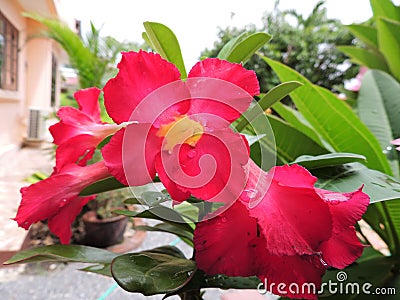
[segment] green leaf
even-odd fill
[[[388,201],[382,203],[383,209],[386,213],[387,218],[386,222],[386,226],[390,227],[391,234],[390,239],[388,243],[389,248],[393,256],[394,254],[399,256],[400,252],[400,196],[399,199]]]
[[[350,153],[332,153],[316,156],[304,155],[297,158],[292,164],[298,164],[308,169],[315,169],[327,167],[340,165],[355,162],[365,162],[366,158],[361,155]]]
[[[340,192],[350,192],[364,185],[363,192],[367,193],[370,197],[371,203],[383,201],[400,198],[400,183],[397,179],[379,171],[369,169],[365,166],[359,163],[351,163],[345,165],[337,170],[331,169],[334,173],[328,173],[329,170],[316,170],[312,173],[319,178],[316,185],[319,188]]]
[[[132,205],[138,205],[143,204],[140,202],[142,201],[136,198],[128,198],[123,201],[125,203],[123,204]]]
[[[172,199],[168,195],[161,192],[151,191],[146,191],[141,194],[141,204],[148,205],[146,206],[153,207]]]
[[[376,69],[384,71],[390,73],[389,68],[385,59],[382,54],[370,51],[366,49],[353,46],[337,46],[337,48],[345,54],[350,57],[353,62],[360,65],[363,65],[371,69]]]
[[[150,42],[150,46],[156,51],[164,58],[175,65],[179,70],[181,74],[181,78],[184,79],[188,76],[187,75],[182,56],[180,47],[177,39],[174,33],[166,26],[162,24],[154,22],[143,22],[146,32],[148,41]]]
[[[113,177],[110,177],[96,182],[87,187],[83,190],[81,191],[80,196],[87,196],[104,192],[122,188],[126,188],[126,186]]]
[[[321,138],[300,112],[294,109],[290,108],[290,107],[279,102],[277,102],[272,107],[280,116],[282,118],[291,125],[306,135],[321,146],[326,148],[331,151],[334,149],[331,149],[329,144],[323,142]]]
[[[67,262],[76,262],[93,263],[106,264],[111,262],[117,255],[114,253],[101,249],[86,246],[70,245],[53,245],[49,246],[46,246],[28,249],[19,252],[3,264],[29,263],[32,262],[48,261]]]
[[[191,278],[196,270],[196,265],[194,261],[183,258],[178,252],[177,248],[169,246],[175,249],[166,254],[166,246],[161,249],[156,249],[123,255],[119,256],[113,260],[111,269],[113,277],[122,288],[130,292],[141,293],[146,296],[158,294],[174,292],[184,286]]]
[[[149,38],[148,34],[145,32],[143,32],[142,35],[142,37],[145,42],[146,43],[148,44],[150,48],[155,49],[155,46],[154,46]]]
[[[253,276],[245,277],[231,277],[223,275],[212,275],[214,276],[206,275],[205,278],[205,282],[203,287],[209,288],[232,289],[257,289],[257,288],[261,281],[257,277]]]
[[[108,264],[100,265],[93,265],[80,269],[82,271],[98,274],[106,276],[112,277],[111,270],[111,263],[106,263]]]
[[[346,26],[351,32],[351,33],[359,39],[372,48],[377,51],[379,51],[378,39],[377,35],[378,35],[376,28],[371,26],[355,24],[351,24],[351,25]]]
[[[371,7],[373,11],[373,13],[375,20],[380,17],[383,17],[395,20],[400,20],[400,8],[394,4],[391,0],[370,0]]]
[[[400,84],[389,75],[384,72],[376,70],[370,70],[364,75],[358,99],[358,113],[360,118],[377,138],[380,144],[382,150],[387,151],[386,147],[390,146],[390,142],[395,138],[400,137],[400,101],[393,95],[400,95]],[[398,158],[396,153],[392,156],[391,167],[394,175],[398,177],[399,171]],[[392,152],[396,151],[393,148]]]
[[[308,154],[317,155],[329,153],[327,150],[316,143],[307,136],[298,130],[282,120],[269,114],[267,117],[273,132],[266,132],[266,136],[259,141],[251,146],[251,157],[258,165],[267,170],[268,168],[273,166],[264,167],[261,159],[268,162],[271,159],[267,159],[270,155],[272,158],[275,153],[279,164],[286,164],[292,162],[299,156]],[[269,162],[273,164],[275,162]]]
[[[389,68],[394,77],[400,82],[400,34],[399,36],[400,28],[400,23],[395,21],[390,20],[383,18],[378,18],[377,21],[378,38],[380,49],[385,58]]]
[[[234,48],[242,41],[248,36],[250,35],[250,33],[246,31],[247,32],[244,32],[238,36],[229,40],[223,47],[218,54],[217,57],[218,58],[226,60],[229,55]]]
[[[240,63],[245,64],[255,53],[259,49],[264,45],[271,39],[271,35],[264,33],[258,32],[260,33],[256,33],[248,35],[241,35],[239,39],[232,43],[231,48],[220,52],[219,58],[227,60],[231,62]]]
[[[367,166],[373,169],[379,170],[386,173],[391,174],[391,170],[388,162],[376,138],[354,113],[349,106],[329,91],[313,84],[297,72],[278,62],[263,57],[264,59],[278,75],[281,81],[285,81],[294,80],[302,82],[304,85],[291,93],[291,97],[294,102],[301,113],[314,128],[320,136],[328,142],[336,152],[340,152],[353,153],[363,155],[367,158]]]
[[[185,230],[181,230],[183,229],[167,223],[160,223],[154,226],[149,226],[145,225],[135,226],[136,231],[137,230],[146,231],[161,232],[170,233],[178,236],[179,237],[191,246],[193,246],[193,234]]]
[[[286,82],[279,85],[275,87],[269,91],[259,100],[255,106],[250,108],[249,110],[244,113],[243,118],[236,126],[236,130],[241,131],[246,127],[248,123],[250,123],[266,110],[274,104],[282,99],[295,89],[302,85],[300,82],[294,81]]]
[[[174,210],[164,206],[157,206],[141,212],[126,210],[119,210],[113,211],[114,213],[124,215],[131,217],[146,218],[158,220],[168,223],[175,226],[192,233],[194,232],[193,228],[185,221],[179,213]]]

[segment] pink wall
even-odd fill
[[[41,28],[39,24],[31,20],[24,18],[21,14],[24,10],[19,1],[15,0],[0,0],[0,10],[12,24],[16,27],[19,32],[19,54],[18,91],[9,91],[0,89],[0,153],[2,147],[12,144],[19,145],[26,137],[28,117],[28,110],[30,106],[38,107],[50,110],[51,96],[52,51],[57,55],[60,53],[59,48],[55,47],[53,42],[44,38],[27,39],[31,34],[38,33]],[[48,6],[53,1],[43,0],[34,0]]]

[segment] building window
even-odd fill
[[[18,32],[16,28],[6,19],[4,15],[0,12],[0,89],[11,90],[17,90],[17,84],[18,62]]]
[[[52,57],[52,73],[51,92],[51,106],[54,107],[56,106],[57,86],[57,73],[58,65],[57,60],[53,52]]]

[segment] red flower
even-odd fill
[[[97,88],[89,88],[75,92],[74,96],[79,105],[79,110],[72,107],[64,107],[60,108],[57,114],[61,121],[50,127],[50,131],[54,139],[53,143],[59,146],[56,151],[56,170],[59,170],[69,163],[79,163],[79,165],[86,165],[86,162],[92,157],[96,147],[104,138],[114,133],[122,127],[115,124],[107,124],[102,122],[100,118],[100,110],[98,98],[101,91]]]
[[[103,156],[110,171],[121,182],[134,186],[150,183],[157,173],[174,200],[184,201],[191,193],[202,199],[215,200],[217,195],[226,197],[233,191],[225,187],[244,187],[246,177],[242,167],[248,162],[248,147],[242,136],[233,132],[229,127],[230,123],[241,115],[249,106],[253,95],[259,94],[259,85],[254,72],[246,70],[240,65],[217,59],[207,59],[195,64],[185,81],[181,81],[178,69],[172,64],[163,59],[157,54],[140,51],[123,53],[122,59],[118,66],[119,72],[117,76],[109,81],[104,88],[105,105],[110,116],[116,123],[129,122],[133,123],[116,133],[102,150]],[[236,188],[237,198],[240,193],[240,188]]]
[[[356,235],[354,224],[361,218],[369,203],[369,197],[360,190],[349,193],[338,193],[314,188],[315,178],[305,168],[296,165],[271,168],[268,174],[261,171],[251,160],[249,166],[249,181],[238,202],[216,217],[199,223],[196,228],[194,240],[197,266],[208,274],[225,274],[229,276],[247,276],[256,275],[267,284],[266,289],[276,294],[288,297],[316,299],[315,293],[319,288],[326,267],[344,268],[362,255],[363,247]],[[316,291],[301,290],[304,283],[314,284]],[[300,288],[298,293],[289,288],[291,283]],[[280,283],[284,284],[278,289]]]
[[[110,176],[108,170],[103,161],[95,164],[83,167],[71,163],[65,166],[57,173],[53,173],[50,177],[46,179],[21,189],[22,199],[15,218],[19,226],[29,230],[30,225],[39,221],[47,219],[49,228],[52,232],[58,236],[63,244],[68,244],[71,236],[71,225],[73,221],[87,202],[96,196],[80,197],[79,194],[85,187],[97,181]]]

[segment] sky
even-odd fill
[[[202,50],[212,47],[217,38],[218,28],[225,28],[229,26],[243,27],[251,23],[261,27],[261,19],[264,12],[272,10],[276,0],[233,0],[229,1],[221,0],[204,0],[200,1],[176,0],[96,0],[60,0],[60,13],[67,19],[81,19],[83,32],[88,31],[90,19],[97,28],[103,26],[101,31],[102,35],[110,35],[121,41],[125,40],[142,42],[143,22],[147,21],[160,22],[172,29],[178,39],[187,69],[198,60]],[[340,19],[344,24],[364,21],[373,15],[368,0],[326,0],[328,17]],[[319,0],[280,0],[280,9],[294,9],[299,13],[308,15]]]

